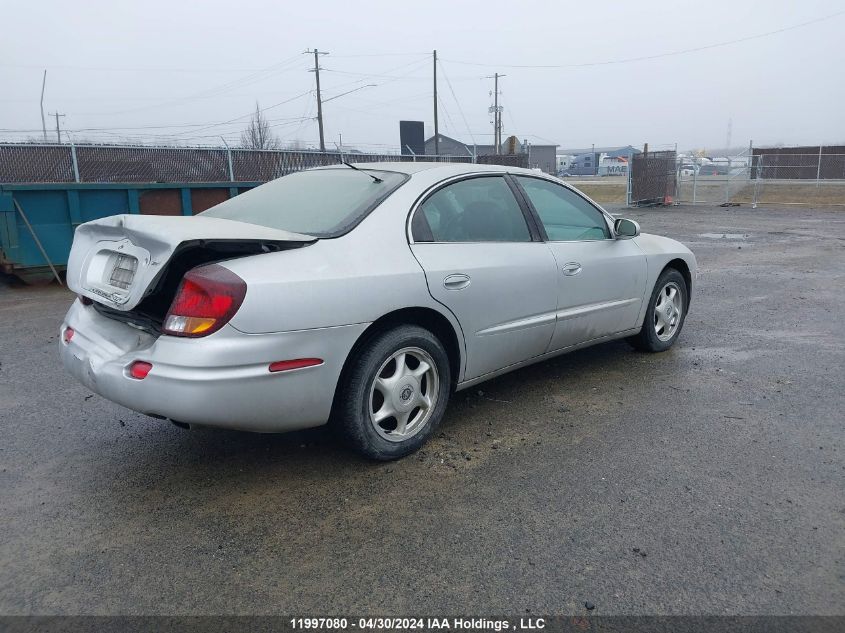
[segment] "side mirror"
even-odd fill
[[[617,239],[628,239],[636,237],[640,235],[640,227],[637,222],[629,219],[620,218],[615,220],[614,225],[614,229]]]

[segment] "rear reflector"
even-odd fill
[[[220,329],[234,316],[244,300],[247,289],[246,283],[238,275],[217,264],[210,264],[193,269],[185,275],[167,314],[162,329],[164,333],[184,337],[197,337],[206,336]]]
[[[68,344],[72,339],[75,333],[72,327],[67,327],[64,331],[62,336],[65,344]]]
[[[132,378],[140,380],[145,379],[153,367],[151,363],[143,361],[134,361],[129,368],[129,374]]]
[[[269,365],[269,372],[280,372],[320,365],[323,363],[323,359],[313,358],[303,358],[301,359],[284,360],[274,362]]]

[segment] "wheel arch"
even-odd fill
[[[429,307],[416,306],[403,308],[389,312],[370,324],[354,343],[344,362],[335,390],[334,399],[336,403],[338,394],[346,380],[351,362],[365,345],[375,336],[394,327],[401,325],[416,325],[431,331],[442,343],[449,359],[452,388],[457,384],[463,364],[463,348],[461,344],[461,335],[446,316],[434,309]]]
[[[662,269],[660,274],[662,275],[664,271],[670,268],[676,269],[684,278],[687,288],[686,307],[687,309],[691,301],[692,285],[692,275],[689,266],[686,261],[680,258],[675,258],[668,262]]]

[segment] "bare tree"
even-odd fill
[[[268,121],[263,114],[256,101],[256,107],[249,124],[245,130],[241,133],[241,143],[244,148],[253,149],[277,149],[281,146],[279,140],[271,131]]]

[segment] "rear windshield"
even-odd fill
[[[408,178],[403,173],[369,170],[365,173],[344,167],[335,169],[320,169],[293,173],[262,185],[206,210],[201,215],[239,221],[319,237],[336,237],[349,231]],[[378,183],[368,174],[372,174],[383,181]]]

